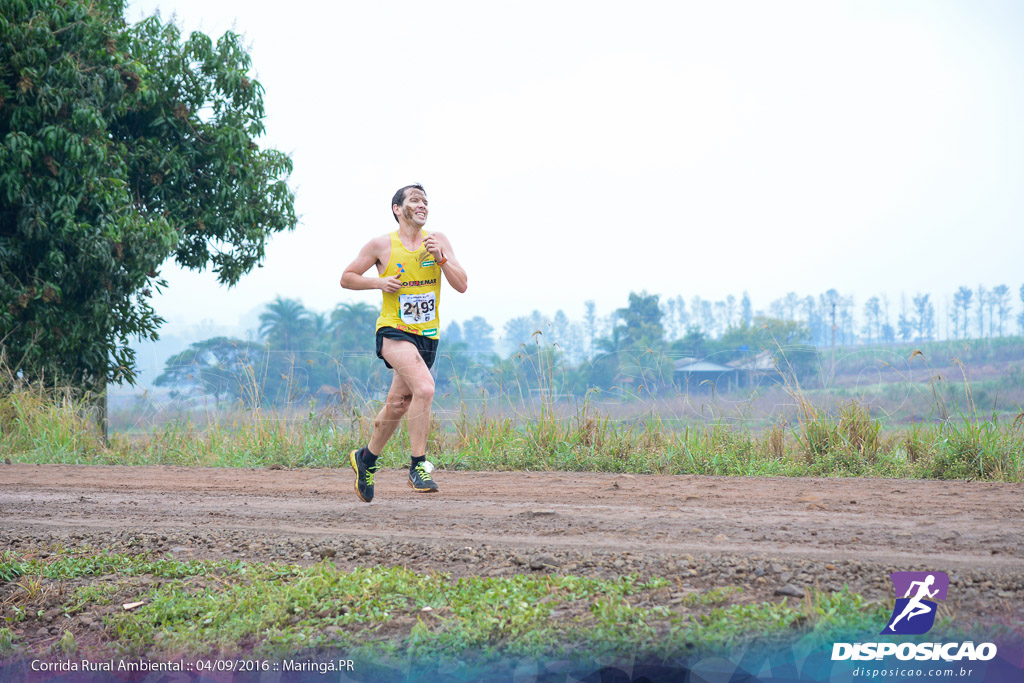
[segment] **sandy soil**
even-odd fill
[[[1024,484],[861,479],[749,478],[551,473],[435,472],[441,493],[417,494],[406,486],[404,469],[378,473],[375,501],[365,505],[354,495],[352,470],[252,470],[167,467],[106,467],[0,464],[0,547],[45,556],[78,546],[130,551],[149,550],[180,558],[241,558],[260,561],[314,562],[329,556],[340,568],[380,564],[449,572],[454,576],[552,572],[604,577],[628,573],[665,576],[694,591],[727,585],[743,586],[742,600],[779,600],[812,587],[838,591],[844,584],[872,599],[892,598],[888,573],[897,570],[941,570],[951,575],[948,607],[961,618],[985,622],[1024,623]]]

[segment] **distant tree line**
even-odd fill
[[[792,292],[771,302],[766,310],[754,310],[748,293],[714,301],[695,296],[688,303],[681,295],[662,300],[660,295],[631,292],[625,306],[598,317],[594,301],[586,301],[582,320],[572,321],[561,309],[551,318],[537,311],[506,321],[501,339],[481,315],[446,326],[437,366],[441,391],[477,390],[527,398],[541,392],[560,395],[585,395],[589,390],[619,388],[632,392],[653,394],[675,390],[674,366],[681,358],[708,359],[720,364],[754,357],[766,351],[804,382],[815,377],[818,347],[924,342],[940,338],[935,302],[928,293],[901,298],[896,306],[885,294],[866,299],[857,318],[854,299],[831,289],[817,296],[799,296]],[[374,354],[373,330],[378,309],[366,303],[340,303],[329,313],[310,312],[299,301],[277,297],[260,315],[258,328],[249,340],[218,337],[198,342],[168,360],[156,383],[182,395],[205,395],[250,403],[285,404],[317,397],[330,400],[362,399],[387,387],[388,373]],[[959,287],[944,310],[946,339],[999,337],[1014,332],[1008,286],[988,288]],[[1016,331],[1024,334],[1024,311],[1016,317]]]
[[[940,308],[930,294],[920,293],[908,298],[902,295],[897,303],[884,294],[871,296],[862,304],[858,320],[854,296],[841,296],[837,290],[831,289],[817,296],[800,296],[793,291],[771,302],[766,311],[752,312],[749,297],[745,292],[739,301],[731,295],[720,301],[710,301],[694,296],[688,309],[682,295],[667,299],[663,305],[669,338],[680,338],[693,325],[709,336],[716,337],[738,322],[749,322],[757,315],[802,323],[808,328],[811,342],[818,347],[832,345],[834,330],[836,344],[845,345],[932,341],[941,338],[957,339],[1001,337],[1015,332],[1024,334],[1024,310],[1018,314],[1014,326],[1011,290],[1005,283],[989,289],[980,284],[976,289],[961,285]],[[1024,284],[1019,291],[1019,299],[1024,302]]]

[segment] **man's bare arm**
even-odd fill
[[[450,241],[443,233],[430,233],[423,244],[436,260],[447,259],[441,267],[447,281],[457,292],[464,293],[468,288],[468,277],[465,270],[455,257]]]
[[[399,291],[401,287],[400,279],[396,276],[385,278],[379,277],[368,277],[364,275],[369,269],[381,262],[382,244],[382,238],[375,238],[364,246],[357,257],[353,261],[343,272],[340,283],[343,288],[354,290],[379,289],[392,293]]]

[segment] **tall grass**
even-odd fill
[[[497,396],[455,377],[450,391],[437,397],[428,447],[431,460],[441,468],[485,470],[546,470],[633,473],[773,476],[860,476],[1021,481],[1024,476],[1024,410],[1013,420],[995,411],[984,415],[965,364],[954,358],[955,379],[932,369],[924,352],[916,349],[906,360],[907,367],[924,367],[927,383],[891,366],[902,383],[902,397],[895,403],[878,400],[879,391],[805,390],[790,367],[781,346],[783,387],[759,388],[747,396],[696,395],[588,391],[581,400],[558,393],[564,381],[548,353],[523,354],[522,367],[508,377]],[[282,408],[261,404],[257,377],[248,378],[247,400],[224,407],[188,408],[159,416],[151,402],[122,417],[106,442],[98,435],[89,398],[20,383],[8,373],[0,387],[0,454],[7,459],[33,463],[144,464],[233,467],[344,467],[348,451],[367,443],[380,402],[350,394],[324,408],[313,402]],[[399,430],[384,454],[384,466],[404,464],[409,452],[407,431]],[[1012,367],[1002,384],[1020,381]]]
[[[781,417],[770,423],[721,418],[685,421],[664,417],[653,404],[637,403],[638,413],[628,418],[614,418],[590,397],[574,405],[555,401],[550,394],[510,412],[467,403],[464,396],[450,407],[438,406],[429,437],[429,456],[440,468],[472,470],[546,470],[632,473],[773,476],[856,476],[1023,481],[1024,477],[1024,413],[1015,421],[983,416],[977,409],[936,408],[936,419],[904,426],[886,415],[873,415],[870,406],[854,399],[815,404],[797,389],[792,397],[799,407],[792,419]],[[223,467],[344,467],[347,451],[367,443],[379,403],[320,408],[313,402],[300,411],[249,406],[181,416],[133,433],[114,431],[104,445],[86,404],[67,392],[56,394],[32,387],[16,386],[0,397],[0,454],[18,462],[47,463],[214,466]],[[407,461],[409,446],[405,430],[399,430],[384,454],[384,466],[396,466]]]

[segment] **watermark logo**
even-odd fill
[[[930,572],[895,572],[890,575],[897,596],[892,614],[887,625],[881,634],[918,635],[926,633],[933,627],[937,610],[936,600],[945,601],[949,586],[949,577],[943,572],[934,571]]]
[[[949,579],[947,574],[937,571],[925,572],[895,572],[890,575],[897,598],[887,625],[879,635],[920,635],[928,632],[934,626],[937,610],[937,601],[945,600],[949,589]],[[874,660],[879,661],[892,657],[902,661],[989,661],[997,655],[997,646],[990,642],[976,644],[972,641],[958,642],[900,642],[834,643],[831,657],[833,661],[851,660],[860,661]]]

